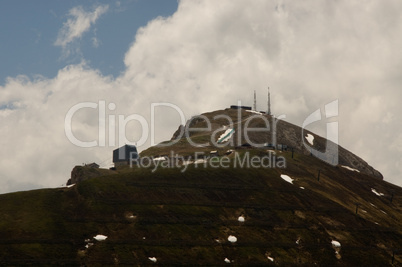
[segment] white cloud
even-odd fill
[[[64,23],[58,34],[58,37],[53,45],[62,47],[64,55],[68,57],[69,50],[67,46],[76,40],[81,38],[85,32],[89,31],[90,27],[94,24],[99,17],[105,13],[106,13],[109,7],[108,5],[100,5],[96,6],[92,12],[88,12],[84,10],[82,6],[78,6],[71,9],[68,14],[69,16],[68,20]]]
[[[98,46],[99,48],[100,43],[99,39],[97,37],[93,37],[92,40],[93,47],[97,48]]]
[[[73,166],[85,162],[110,162],[112,147],[80,148],[70,143],[64,134],[64,117],[71,106],[83,101],[117,103],[116,111],[107,111],[107,115],[124,114],[139,114],[149,119],[151,102],[170,102],[181,107],[187,118],[198,113],[227,107],[241,99],[245,105],[252,105],[253,90],[257,90],[259,109],[265,109],[266,87],[270,85],[273,111],[276,115],[287,114],[287,120],[300,125],[311,112],[339,98],[339,115],[340,143],[380,170],[388,181],[402,185],[400,151],[402,125],[395,116],[402,113],[400,104],[402,77],[398,71],[402,63],[402,55],[397,53],[402,45],[402,19],[397,12],[402,6],[400,1],[367,1],[364,5],[351,1],[305,1],[301,3],[293,1],[198,1],[182,0],[175,15],[167,18],[157,18],[139,30],[125,57],[126,70],[120,77],[114,78],[102,76],[98,71],[88,68],[85,63],[64,67],[55,78],[31,80],[23,76],[10,79],[0,89],[0,107],[13,107],[0,110],[3,125],[0,129],[0,159],[0,192],[23,189],[28,185],[56,186],[66,182]],[[98,8],[91,12],[73,11],[60,37],[59,46],[67,45],[81,36],[107,8]],[[98,139],[98,110],[87,109],[73,116],[73,130],[78,137],[88,141]],[[157,141],[168,140],[179,125],[179,117],[176,111],[159,108],[157,112]],[[141,130],[138,123],[130,122],[126,131],[133,142],[139,138]],[[319,125],[325,135],[325,124]]]

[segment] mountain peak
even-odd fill
[[[173,151],[184,156],[190,156],[196,151],[202,151],[206,153],[211,150],[217,149],[222,151],[226,149],[234,149],[246,144],[253,148],[267,148],[268,146],[281,150],[285,147],[292,150],[296,153],[315,156],[334,166],[339,165],[346,166],[377,178],[383,179],[382,174],[367,163],[363,159],[335,143],[310,131],[263,112],[257,112],[244,107],[231,106],[231,108],[204,113],[193,117],[184,125],[180,125],[177,130],[173,135],[170,141],[164,142],[154,147],[149,148],[140,154],[144,156],[169,155]],[[220,142],[219,136],[233,129],[233,134],[224,142]]]

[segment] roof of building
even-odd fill
[[[96,164],[98,163],[92,162],[94,163],[86,164],[87,167],[95,168],[99,168],[100,165]]]

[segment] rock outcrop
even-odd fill
[[[110,174],[114,174],[115,172],[111,170],[105,169],[94,168],[90,166],[75,166],[71,172],[71,178],[67,181],[67,185],[75,184],[90,178],[108,175]]]

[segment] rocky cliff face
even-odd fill
[[[92,178],[106,175],[113,174],[116,172],[109,170],[105,169],[93,168],[89,166],[75,166],[71,172],[71,178],[67,181],[67,185],[75,184],[90,178]]]

